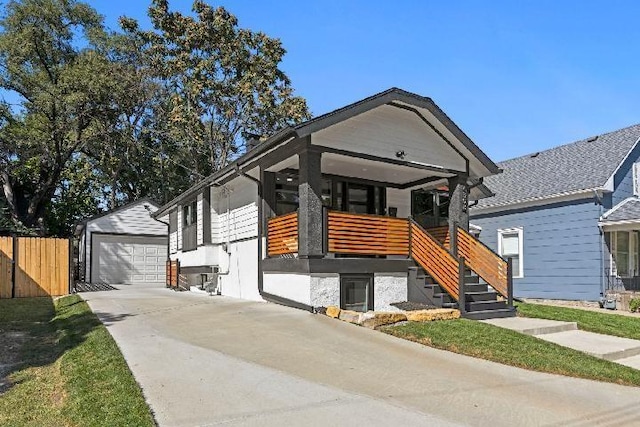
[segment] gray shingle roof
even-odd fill
[[[640,137],[640,124],[632,126],[550,149],[498,163],[504,172],[500,174],[485,178],[484,183],[497,195],[479,201],[476,209],[507,205],[526,200],[546,197],[558,194],[602,187],[617,168]]]
[[[640,199],[636,197],[632,197],[624,200],[606,214],[603,217],[602,222],[626,221],[633,220],[640,220]]]

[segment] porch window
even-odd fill
[[[197,201],[195,200],[190,203],[183,206],[182,227],[182,251],[187,251],[197,249]]]
[[[622,278],[635,277],[639,275],[640,265],[639,255],[640,249],[639,247],[640,243],[638,232],[634,231],[617,231],[608,233],[612,258],[612,266],[617,276]]]
[[[341,308],[343,309],[361,312],[365,312],[374,308],[373,301],[373,277],[370,275],[341,275]]]
[[[523,228],[513,228],[511,229],[498,230],[498,252],[503,258],[512,260],[512,264],[513,278],[520,278],[524,277],[523,270]]]

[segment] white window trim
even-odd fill
[[[638,181],[640,178],[640,163],[633,163],[632,170],[633,190],[633,194],[636,196],[640,196],[640,182]]]
[[[524,278],[524,268],[523,235],[523,227],[512,227],[514,228],[500,229],[497,230],[498,250],[498,254],[502,256],[502,234],[516,233],[518,234],[519,256],[519,272],[513,272],[513,278]]]

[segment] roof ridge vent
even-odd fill
[[[591,142],[595,141],[600,137],[597,135],[595,136],[593,136],[587,139],[587,142]]]
[[[535,158],[539,156],[540,154],[540,152],[537,152],[532,154],[531,153],[530,158]]]

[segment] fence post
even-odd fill
[[[461,315],[464,315],[466,312],[466,306],[465,283],[465,258],[461,256],[458,260],[459,264],[458,275],[459,295],[459,299],[458,304]]]
[[[512,258],[510,257],[508,258],[507,259],[507,301],[508,307],[513,307],[513,271]]]
[[[18,264],[18,239],[16,235],[12,235],[12,261],[11,266],[12,264],[11,277],[11,299],[15,298],[16,288],[16,272]]]
[[[68,294],[75,293],[76,289],[75,288],[75,267],[74,258],[73,254],[74,254],[73,242],[72,238],[68,238],[68,254],[69,258],[68,265],[69,266],[68,273],[69,282],[68,287]]]

